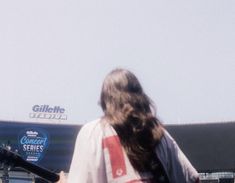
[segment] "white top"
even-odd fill
[[[76,141],[75,148],[67,183],[147,183],[148,181],[149,175],[145,174],[140,174],[133,169],[124,150],[121,145],[117,134],[111,126],[107,124],[105,125],[100,123],[100,119],[99,119],[86,124],[81,128]],[[169,133],[165,129],[164,135],[156,148],[156,152],[166,172],[171,183],[193,183],[197,182],[199,176],[197,172],[185,156]]]

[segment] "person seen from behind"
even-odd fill
[[[60,183],[151,183],[199,183],[199,175],[198,173],[178,146],[174,139],[169,134],[155,115],[155,111],[153,103],[150,98],[146,95],[140,83],[135,75],[127,69],[115,69],[108,74],[104,80],[100,97],[100,104],[104,113],[101,118],[86,124],[82,127],[78,135],[69,174],[67,181],[62,173]]]

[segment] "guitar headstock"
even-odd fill
[[[59,179],[59,175],[46,169],[28,162],[21,157],[20,155],[15,152],[11,151],[11,148],[7,147],[0,147],[0,163],[4,165],[3,166],[2,168],[7,171],[10,170],[11,167],[18,167],[22,168],[39,176],[43,178],[52,182],[57,182]],[[8,175],[7,172],[6,175]]]

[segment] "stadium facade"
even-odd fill
[[[166,128],[175,139],[182,150],[200,173],[201,181],[203,183],[234,183],[235,161],[234,155],[235,153],[235,122],[231,121],[232,122],[211,123],[166,125]],[[24,159],[37,165],[45,168],[53,172],[58,173],[62,170],[68,172],[72,157],[75,141],[81,127],[81,125],[61,124],[32,123],[0,121],[0,142],[1,146],[10,146],[12,151],[18,150],[17,151]],[[43,182],[47,182],[36,175],[19,168],[11,168],[10,170],[1,164],[0,169],[0,182],[7,183],[28,183],[33,182],[38,183]]]

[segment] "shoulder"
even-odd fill
[[[169,147],[177,145],[176,141],[175,140],[169,133],[165,128],[163,134],[161,141],[161,143],[162,143],[168,146],[168,147],[171,146]]]
[[[100,119],[96,119],[96,120],[89,122],[83,125],[78,134],[76,142],[76,145],[83,148],[88,150],[88,148],[90,152],[94,152],[101,147],[102,147],[102,145],[103,131],[101,121]]]
[[[92,138],[91,137],[100,133],[102,133],[101,122],[101,120],[100,119],[96,119],[96,120],[91,121],[83,125],[79,132],[78,137],[85,136],[88,138]]]
[[[160,142],[159,147],[160,148],[164,149],[165,153],[170,154],[174,153],[179,154],[176,152],[180,150],[180,149],[176,141],[166,129],[164,129],[163,137],[162,138]]]
[[[175,141],[173,138],[165,128],[164,130],[164,138],[166,138],[166,139],[171,141]]]

